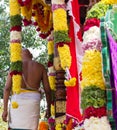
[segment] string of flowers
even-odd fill
[[[52,0],[52,6],[53,16],[53,20],[54,36],[54,43],[57,44],[58,50],[59,55],[62,69],[66,70],[66,75],[67,73],[66,80],[68,81],[65,81],[65,86],[74,86],[76,81],[75,77],[72,81],[69,80],[73,78],[71,76],[69,72],[69,71],[71,64],[71,56],[69,46],[68,44],[70,41],[68,34],[68,33],[67,16],[65,4],[65,1],[64,0],[62,1],[56,0]]]
[[[10,34],[10,56],[11,66],[11,70],[10,74],[12,78],[12,90],[14,95],[17,94],[19,94],[21,90],[21,86],[22,74],[22,62],[21,53],[22,49],[21,44],[21,24],[22,26],[21,20],[22,22],[20,12],[20,6],[17,0],[13,1],[15,0],[11,0],[9,1],[10,5],[10,21],[11,25]],[[15,108],[19,107],[18,106],[18,103],[15,101],[12,102],[12,107]]]
[[[37,130],[48,130],[49,128],[49,126],[47,122],[45,121],[41,121],[39,124],[39,129]]]
[[[51,90],[51,95],[52,99],[51,106],[50,112],[51,110],[51,116],[48,121],[50,125],[50,129],[53,130],[55,127],[55,105],[54,107],[55,93],[56,88],[55,81],[55,71],[53,63],[54,53],[54,44],[53,37],[53,33],[51,33],[51,34],[48,38],[48,42],[47,46],[48,50],[48,57],[49,55],[48,62],[48,77]]]
[[[82,77],[81,86],[82,90],[81,99],[81,106],[83,110],[84,121],[83,126],[84,124],[84,129],[89,130],[97,130],[101,129],[108,130],[106,129],[111,130],[107,117],[106,108],[106,92],[105,90],[106,88],[102,71],[102,58],[101,53],[102,45],[100,35],[100,18],[105,15],[106,12],[109,6],[100,2],[96,4],[87,12],[87,14],[86,21],[84,25],[83,43],[84,55],[82,65]]]
[[[23,17],[23,21],[25,26],[27,26],[31,24],[32,24],[36,26],[36,30],[39,32],[39,36],[44,39],[48,37],[49,36],[52,29],[52,13],[50,5],[46,4],[43,0],[25,0],[27,1],[18,0],[21,7],[21,13]]]
[[[117,0],[100,0],[104,3],[107,4],[112,4],[110,5],[114,4],[117,4]]]

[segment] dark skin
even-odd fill
[[[32,60],[32,55],[28,49],[24,49],[22,52],[23,66],[23,74],[28,85],[34,90],[39,91],[40,84],[42,81],[42,85],[43,84],[46,96],[47,106],[48,110],[47,108],[46,117],[49,118],[50,116],[50,112],[51,96],[51,90],[49,85],[47,73],[45,67],[43,65]],[[7,77],[6,84],[4,90],[4,97],[3,95],[4,103],[4,108],[2,116],[3,121],[7,122],[8,108],[8,101],[12,88],[12,80],[10,74],[10,72],[9,72]],[[22,84],[21,88],[26,88],[26,85],[24,80],[22,77]]]

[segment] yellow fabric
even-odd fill
[[[39,91],[34,90],[22,89],[21,88],[21,93],[25,93],[29,92],[27,93],[34,92],[39,93]]]

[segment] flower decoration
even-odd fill
[[[104,2],[101,1],[97,3],[87,12],[86,20],[84,26],[83,42],[82,46],[84,53],[84,55],[82,63],[82,79],[81,83],[80,81],[82,90],[81,97],[81,106],[83,110],[83,115],[84,119],[83,124],[83,129],[90,130],[97,130],[101,129],[110,130],[111,128],[109,123],[107,119],[106,106],[106,93],[105,88],[106,90],[106,85],[104,79],[102,69],[102,45],[100,31],[100,18],[104,16],[109,8],[109,5],[104,3]]]
[[[49,126],[47,122],[45,121],[41,121],[39,124],[39,130],[48,130],[49,128]]]
[[[10,52],[11,56],[10,54],[11,66],[11,70],[10,74],[12,78],[12,84],[13,82],[12,90],[14,95],[17,94],[19,94],[21,89],[22,72],[22,66],[21,49],[21,26],[22,24],[20,12],[21,10],[20,11],[20,6],[17,0],[13,1],[15,0],[10,0],[10,21],[11,25],[10,34]],[[12,102],[12,107],[14,108],[18,108],[18,103],[15,101]]]
[[[18,105],[19,106],[17,102],[13,101],[12,104],[12,108],[16,109],[17,107],[18,109]]]
[[[89,107],[90,106],[94,106],[96,108],[101,107],[106,105],[106,101],[105,97],[106,95],[105,90],[103,90],[99,88],[96,86],[88,86],[84,88],[81,95],[81,106],[83,110]]]
[[[76,84],[76,78],[74,77],[69,80],[65,80],[64,83],[66,87],[69,86],[75,86]]]
[[[24,26],[27,26],[31,24],[35,25],[37,29],[35,29],[39,32],[39,36],[44,39],[48,37],[49,36],[51,31],[52,31],[52,13],[50,5],[46,4],[43,0],[25,0],[27,1],[18,0],[19,3],[21,7],[21,13],[23,17],[23,20]]]
[[[90,27],[87,31],[84,32],[83,39],[83,44],[87,44],[85,43],[90,42],[94,40],[95,39],[100,40],[101,42],[100,32],[100,28],[96,26],[92,26],[94,27]]]
[[[100,89],[105,89],[105,85],[102,73],[102,66],[101,62],[102,64],[101,53],[99,51],[95,50],[86,50],[83,58],[82,67],[82,77],[86,77],[82,79],[81,84],[82,88],[93,85],[97,85],[95,86],[102,88]]]
[[[103,107],[95,108],[91,106],[89,107],[88,108],[84,110],[84,115],[85,117],[83,118],[88,118],[92,117],[92,116],[101,118],[102,117],[107,115],[106,111],[106,107],[105,106]]]
[[[87,50],[97,50],[101,52],[102,48],[102,44],[100,40],[96,39],[94,39],[88,42],[85,43],[87,44],[82,44],[83,53],[84,52]]]
[[[70,68],[71,64],[71,57],[69,47],[67,44],[64,44],[61,48],[59,45],[58,50],[61,61],[61,66],[65,71],[66,68]]]
[[[51,104],[51,116],[54,117],[55,115],[55,108],[53,104]]]
[[[84,122],[84,129],[89,130],[97,130],[101,129],[106,130],[111,130],[111,128],[108,121],[107,116],[106,118],[105,116],[100,118],[92,117],[90,119],[86,119]]]
[[[117,4],[117,0],[100,0],[105,4]]]
[[[86,31],[90,28],[94,26],[100,27],[100,20],[96,18],[89,18],[91,19],[86,19],[85,23],[84,24],[84,29],[83,27],[84,31]]]
[[[101,1],[97,3],[87,12],[87,14],[86,19],[91,18],[95,18],[99,19],[104,16],[109,7],[109,5],[107,4],[103,4],[105,3]]]
[[[55,119],[52,117],[51,116],[48,120],[48,122],[50,126],[50,130],[55,130]]]
[[[55,90],[56,89],[55,86],[55,76],[50,76],[48,77],[51,90]]]
[[[50,55],[54,53],[53,50],[54,52],[54,44],[53,40],[49,40],[51,41],[48,41],[47,50],[48,48],[48,55]]]

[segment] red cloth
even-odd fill
[[[80,6],[84,6],[83,5],[79,5],[78,0],[72,0],[72,12],[76,22],[77,23],[79,24],[80,27]],[[80,31],[79,30],[78,35],[79,39],[82,40],[82,32]]]
[[[67,87],[67,98],[66,109],[66,113],[72,117],[78,120],[79,122],[82,121],[82,116],[80,110],[80,103],[79,99],[80,101],[79,92],[78,77],[77,65],[76,56],[75,41],[74,28],[73,19],[71,16],[70,25],[70,30],[69,34],[71,39],[71,41],[69,45],[70,45],[70,50],[72,58],[72,63],[70,69],[70,73],[72,77],[76,77],[77,81],[75,86],[73,87]]]

